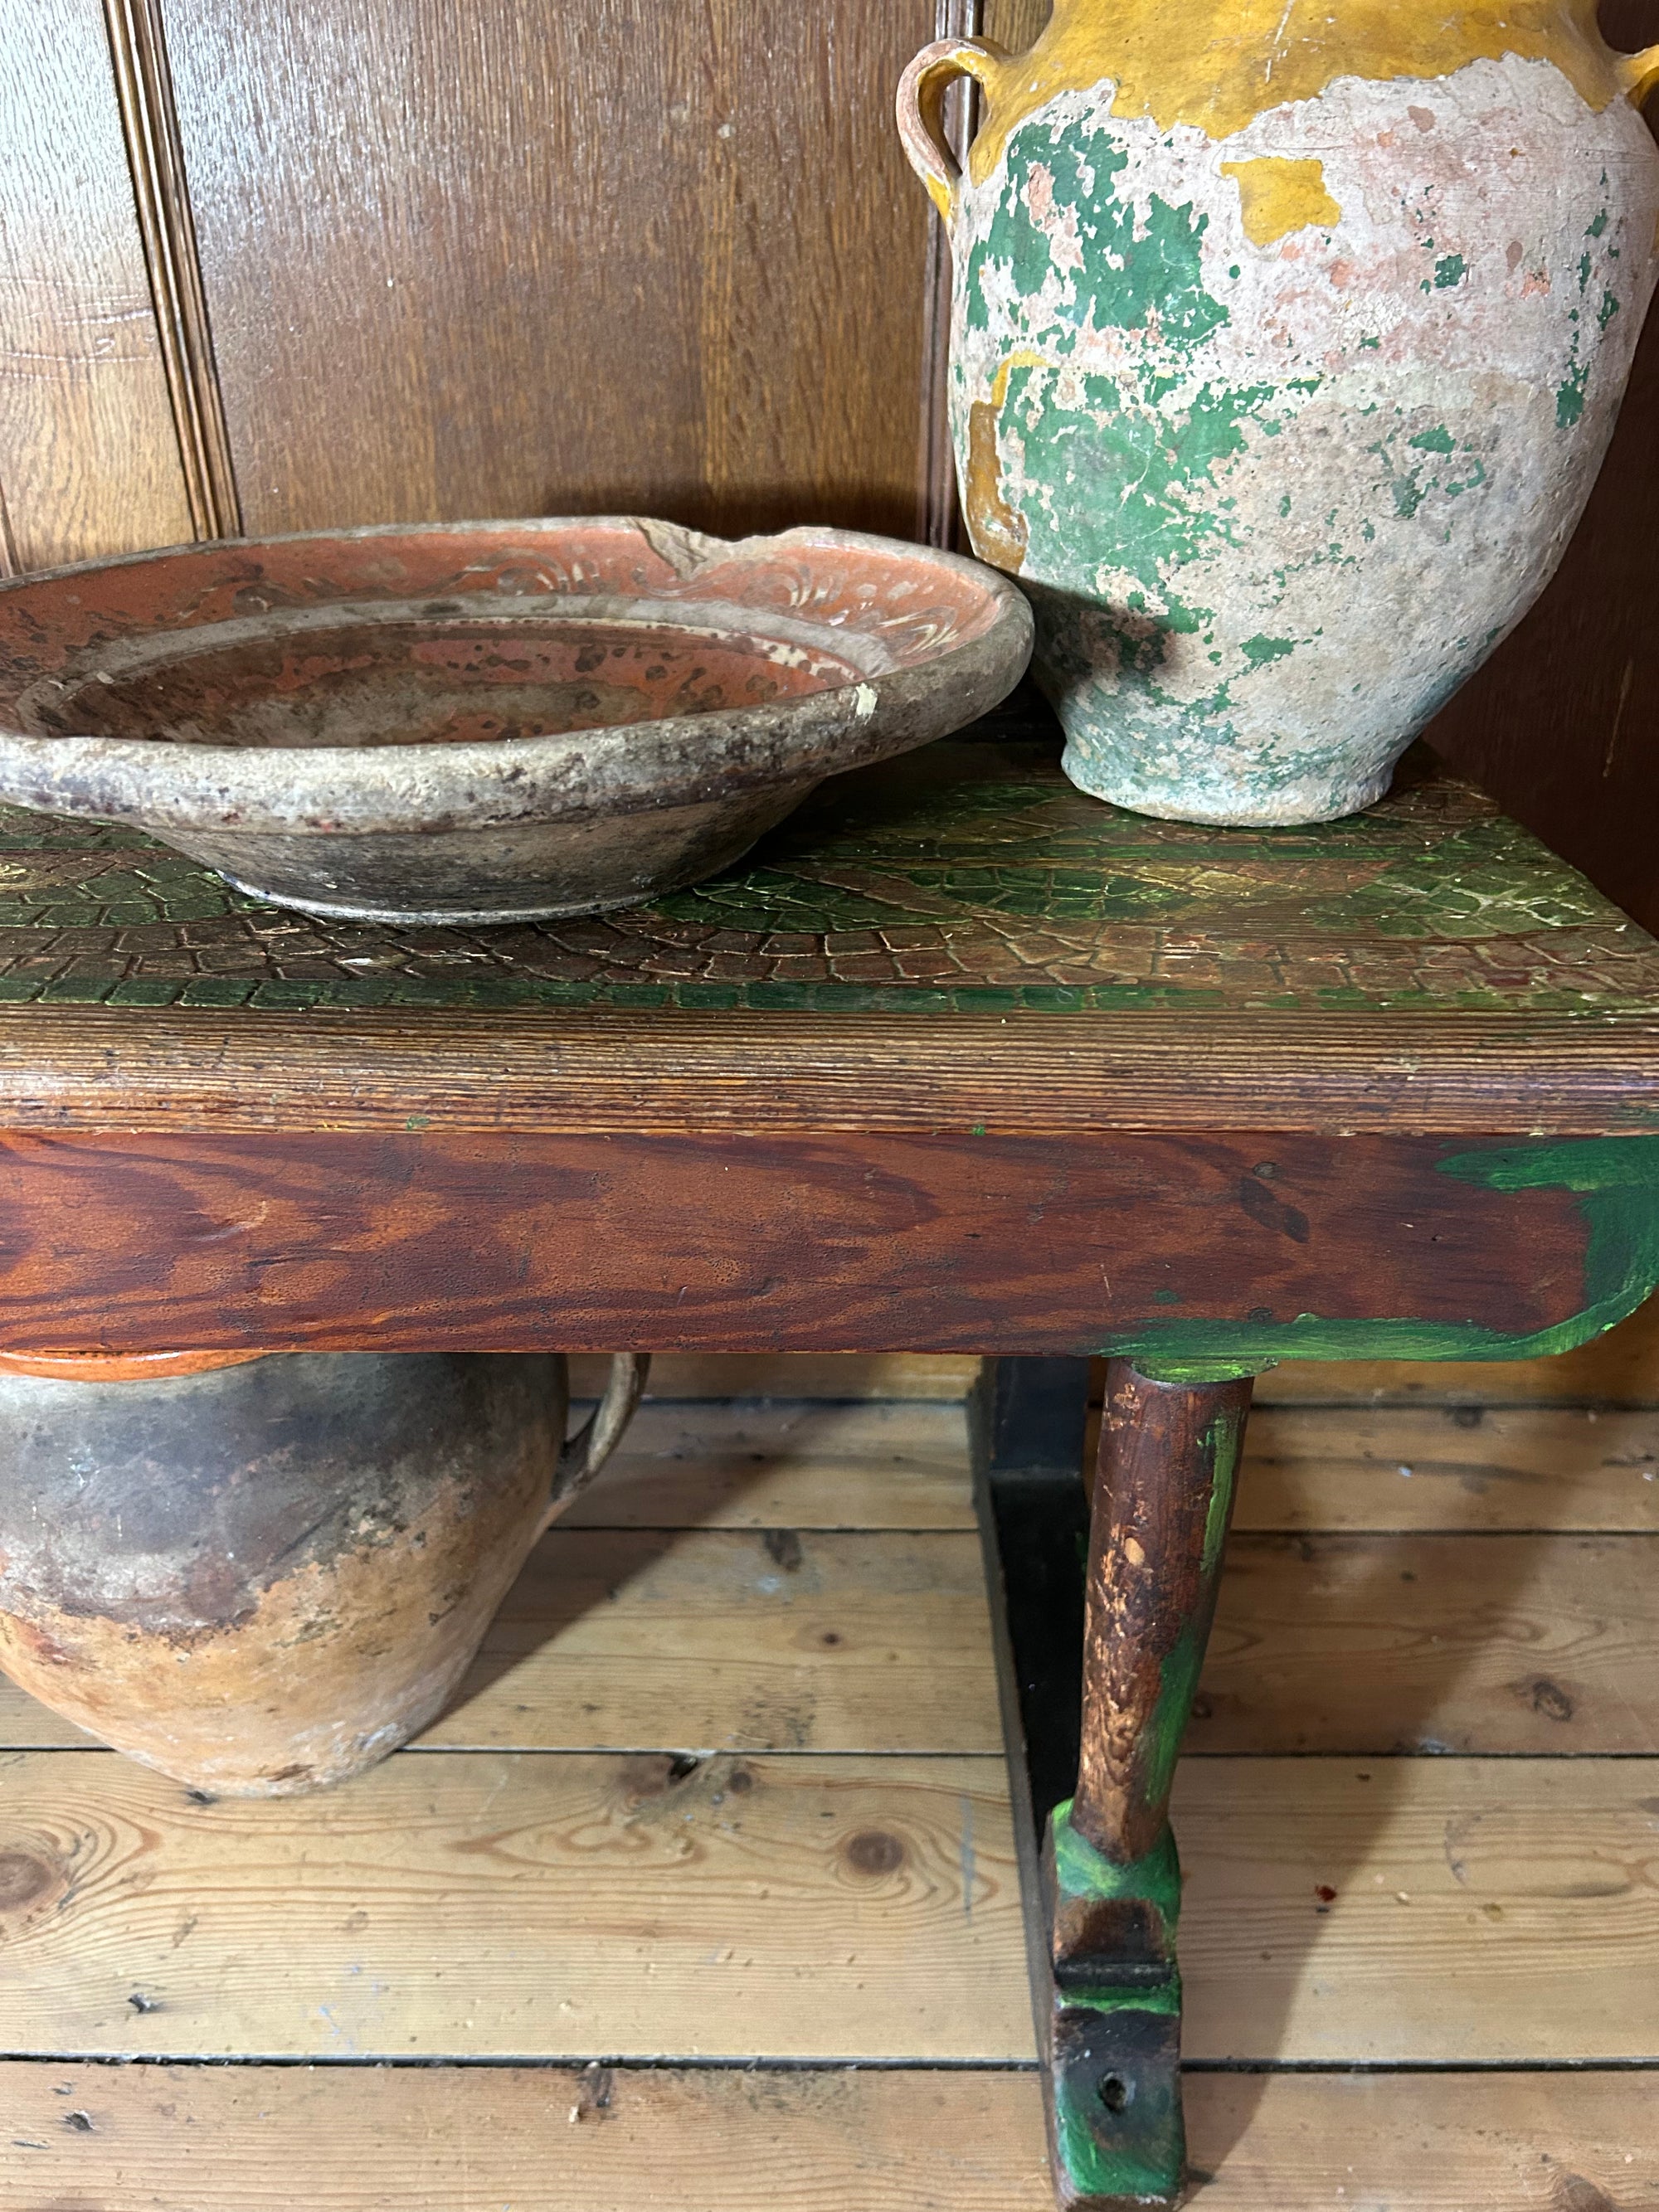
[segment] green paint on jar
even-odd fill
[[[1015,301],[1021,337],[996,377],[1001,498],[1014,501],[1027,543],[1024,570],[1043,641],[1038,662],[1061,689],[1088,684],[1109,640],[1112,745],[1143,753],[1171,742],[1208,744],[1233,726],[1232,684],[1294,651],[1297,641],[1263,635],[1235,649],[1236,663],[1200,696],[1178,696],[1168,686],[1169,641],[1208,631],[1217,616],[1182,579],[1209,555],[1238,542],[1231,502],[1217,495],[1226,465],[1247,452],[1253,437],[1273,437],[1322,386],[1319,376],[1236,385],[1202,374],[1206,342],[1231,319],[1228,305],[1207,290],[1203,252],[1208,215],[1152,196],[1143,207],[1117,195],[1128,156],[1097,138],[1085,149],[1036,132],[1018,135],[1010,149],[992,220],[968,254],[962,291],[968,328],[982,331]],[[1139,366],[1132,376],[1072,368],[1080,345],[1110,330],[1134,334]],[[1052,236],[1030,210],[1066,207],[1088,248],[1081,266],[1067,259],[1061,282]],[[957,404],[969,397],[957,366]]]
[[[968,316],[970,327],[987,327],[989,274],[999,264],[1006,265],[1016,295],[1030,301],[1041,295],[1054,268],[1050,239],[1029,212],[1031,185],[1039,171],[1044,180],[1043,199],[1074,209],[1079,228],[1093,249],[1052,310],[1056,329],[1146,329],[1154,319],[1176,351],[1190,349],[1231,317],[1226,307],[1211,296],[1203,281],[1200,246],[1209,217],[1153,197],[1143,229],[1133,206],[1115,195],[1115,181],[1129,166],[1127,154],[1101,143],[1088,149],[1035,137],[1018,141],[1011,151],[1000,202],[986,236],[975,249],[968,273]]]
[[[1252,666],[1261,666],[1291,654],[1295,650],[1295,641],[1259,635],[1242,642],[1240,649]]]
[[[1584,411],[1589,377],[1588,363],[1579,362],[1575,366],[1566,380],[1557,390],[1557,422],[1559,428],[1570,428],[1579,422]]]

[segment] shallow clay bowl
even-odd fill
[[[991,569],[933,550],[824,528],[731,543],[637,518],[386,527],[218,544],[66,568],[0,585],[0,799],[139,827],[258,896],[327,917],[480,924],[601,911],[639,902],[724,868],[829,775],[903,751],[962,726],[1006,696],[1026,666],[1032,625],[1024,597]]]

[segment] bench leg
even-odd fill
[[[1053,1977],[1047,2071],[1052,2153],[1060,2203],[1079,2209],[1177,2202],[1182,2185],[1185,2152],[1179,2075],[1181,1994],[1175,1946],[1182,1878],[1167,1813],[1173,1777],[1211,1626],[1253,1378],[1161,1379],[1122,1359],[1110,1363],[1092,1503],[1085,1649],[1082,1747],[1075,1796],[1053,1813],[1044,1855]]]

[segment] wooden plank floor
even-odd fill
[[[618,1463],[526,1570],[458,1704],[422,1742],[357,1783],[311,1800],[207,1804],[121,1760],[0,1684],[0,2212],[635,2212],[663,2202],[691,2212],[1045,2212],[1049,2202],[1010,1823],[962,1406],[971,1362],[665,1360]],[[1645,1316],[1572,1363],[1455,1370],[1437,1400],[1399,1369],[1285,1370],[1262,1382],[1220,1619],[1180,1783],[1192,2152],[1211,2212],[1656,2212],[1659,2199],[1659,1332]]]

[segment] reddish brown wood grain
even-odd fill
[[[1109,1362],[1092,1503],[1084,1656],[1084,1700],[1080,1761],[1070,1821],[1079,1834],[1121,1865],[1144,1861],[1164,1837],[1179,1744],[1213,1619],[1224,1536],[1231,1521],[1236,1471],[1253,1390],[1251,1377],[1184,1386],[1149,1378],[1127,1359]]]
[[[1436,1171],[1455,1146],[1421,1138],[950,1138],[812,1135],[612,1138],[424,1132],[378,1136],[100,1137],[13,1133],[0,1140],[0,1345],[14,1350],[95,1351],[264,1346],[1085,1352],[1113,1328],[1154,1320],[1408,1316],[1523,1334],[1567,1320],[1583,1305],[1584,1223],[1569,1192],[1494,1193]]]

